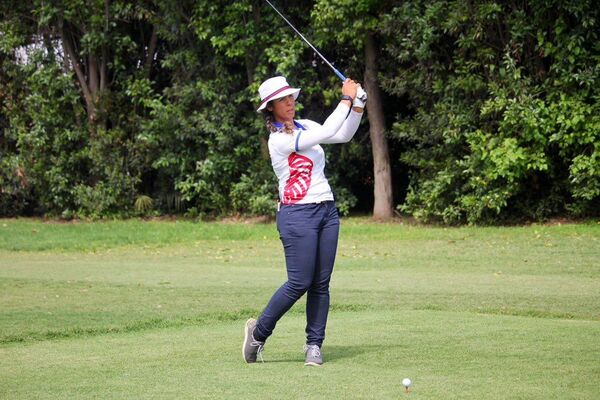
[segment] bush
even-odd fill
[[[587,29],[600,21],[600,11],[592,1],[532,1],[526,6],[495,2],[480,2],[470,6],[460,2],[408,2],[395,9],[382,29],[391,42],[387,48],[398,70],[384,79],[384,86],[389,93],[409,98],[412,116],[398,120],[392,132],[406,147],[401,159],[412,168],[411,183],[403,210],[423,220],[438,220],[447,223],[487,223],[520,218],[544,219],[557,214],[570,213],[596,215],[600,198],[600,170],[598,166],[600,142],[600,75],[597,30]]]
[[[230,193],[233,211],[243,215],[267,215],[274,216],[276,209],[276,194],[277,183],[272,179],[265,179],[255,174],[250,175],[246,174],[242,174],[240,181],[233,185]]]

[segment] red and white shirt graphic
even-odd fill
[[[310,120],[302,120],[294,121],[296,128],[292,134],[286,133],[281,130],[270,133],[268,144],[273,169],[279,180],[279,196],[282,204],[305,204],[333,200],[334,198],[331,188],[324,173],[325,165],[325,157],[323,149],[319,143],[346,143],[354,136],[363,113],[349,112],[348,107],[340,105],[323,125]]]
[[[283,195],[283,204],[293,204],[298,202],[306,196],[311,185],[313,165],[312,159],[294,152],[288,157],[289,177],[285,185]]]

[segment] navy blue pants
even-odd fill
[[[306,326],[307,344],[321,345],[324,339],[329,307],[329,285],[336,254],[339,230],[339,220],[337,210],[333,201],[314,204],[282,205],[277,215],[277,226],[284,249],[288,279],[273,295],[258,321],[254,335],[255,339],[263,341],[271,335],[278,321],[294,304],[303,294],[307,292],[306,313],[307,324]]]

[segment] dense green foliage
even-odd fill
[[[518,216],[536,219],[559,213],[585,214],[598,212],[600,188],[600,46],[598,39],[600,10],[592,1],[531,1],[524,3],[436,1],[432,2],[408,2],[394,9],[386,19],[384,31],[396,40],[389,40],[387,50],[399,68],[387,77],[386,86],[389,93],[406,96],[414,115],[399,119],[394,125],[393,134],[407,145],[402,157],[414,173],[404,210],[424,219],[441,219],[448,223],[465,221],[476,222]]]
[[[263,1],[119,1],[86,0],[20,2],[15,0],[1,3],[0,9],[0,215],[120,216],[168,213],[265,215],[273,213],[277,187],[266,150],[266,132],[255,110],[258,84],[271,75],[282,74],[302,89],[298,115],[323,121],[338,95],[339,81]],[[364,67],[360,47],[366,31],[376,34],[381,47],[380,83],[386,96],[386,116],[395,171],[396,202],[400,210],[425,220],[478,223],[520,218],[541,219],[557,215],[597,215],[600,197],[600,47],[598,39],[600,12],[593,1],[536,0],[522,4],[487,1],[337,1],[277,2],[298,28],[347,74],[361,80]],[[373,174],[366,121],[351,144],[327,147],[328,173],[342,212],[370,209]],[[73,45],[75,56],[69,59],[64,40]],[[86,84],[82,83],[72,60],[79,64]]]

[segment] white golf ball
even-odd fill
[[[405,378],[402,380],[402,384],[407,388],[411,386],[412,384],[412,383],[411,379],[407,378]]]

